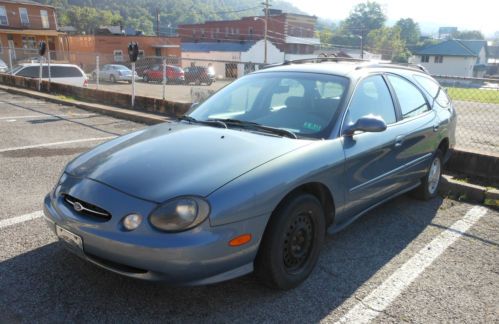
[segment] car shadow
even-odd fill
[[[343,231],[327,238],[318,265],[308,280],[296,289],[288,291],[276,291],[264,287],[251,275],[227,282],[204,287],[170,287],[155,283],[144,282],[123,277],[100,269],[82,260],[63,249],[58,243],[52,243],[0,263],[0,323],[4,319],[28,322],[34,321],[49,322],[76,321],[107,322],[133,321],[204,322],[317,322],[332,312],[350,297],[367,281],[410,244],[433,220],[442,202],[441,197],[428,202],[416,201],[405,195],[370,212]]]

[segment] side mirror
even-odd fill
[[[386,130],[387,126],[384,120],[380,117],[372,115],[368,115],[360,118],[354,123],[350,125],[349,124],[342,134],[348,136],[352,136],[356,131],[371,132],[381,132]]]

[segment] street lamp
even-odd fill
[[[356,36],[360,39],[360,43],[361,59],[365,58],[364,57],[363,48],[363,35],[354,35]]]
[[[267,24],[267,19],[265,19],[258,17],[254,17],[254,21],[258,20],[262,20],[264,23],[264,64],[267,64],[267,31],[268,33]]]

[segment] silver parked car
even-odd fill
[[[303,63],[287,63],[244,76],[225,87],[177,121],[170,121],[111,140],[78,157],[68,164],[53,190],[44,198],[45,214],[51,229],[69,249],[86,260],[121,275],[148,280],[160,280],[177,285],[197,285],[219,282],[254,272],[263,283],[281,289],[296,287],[308,277],[315,267],[327,229],[331,233],[339,231],[369,210],[401,194],[411,191],[419,198],[429,199],[437,195],[442,169],[455,144],[456,114],[451,102],[436,80],[420,69],[401,66],[338,62]]]
[[[1,59],[0,60],[0,73],[4,73],[8,72],[9,68],[5,62]]]
[[[120,81],[125,81],[131,83],[132,81],[132,70],[127,67],[123,65],[115,64],[106,64],[101,67],[98,74],[99,79],[107,81],[114,83]],[[97,80],[97,70],[93,70],[91,75],[93,80]],[[135,73],[135,80],[139,79],[137,73]]]

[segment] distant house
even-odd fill
[[[488,55],[487,42],[482,40],[456,40],[452,39],[417,50],[411,58],[410,63],[420,64],[426,68],[431,74],[456,76],[465,77],[483,77],[485,73]]]
[[[201,42],[181,43],[182,67],[192,66],[190,65],[207,66],[210,62],[215,69],[217,78],[236,78],[255,70],[258,65],[262,65],[264,61],[264,50],[265,40],[261,40],[250,42]],[[267,40],[267,60],[268,64],[282,62],[284,59],[284,53],[279,50],[273,43]]]

